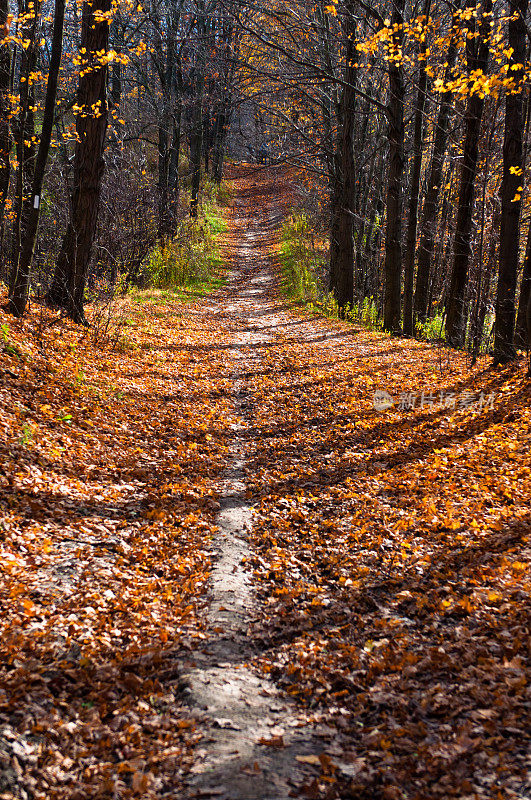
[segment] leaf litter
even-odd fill
[[[242,377],[252,446],[245,468],[246,493],[255,510],[247,568],[259,600],[249,634],[255,669],[269,677],[314,724],[323,752],[298,756],[297,763],[312,774],[291,788],[292,796],[323,798],[523,798],[529,793],[530,643],[529,581],[531,392],[522,364],[495,370],[482,363],[471,369],[462,354],[441,355],[437,348],[310,316],[266,286],[278,322]],[[0,796],[8,798],[155,797],[175,795],[200,753],[204,724],[184,701],[179,675],[192,666],[206,639],[206,614],[220,486],[231,438],[233,382],[225,360],[232,334],[220,315],[210,314],[216,298],[188,306],[164,298],[139,308],[124,300],[128,336],[115,350],[98,345],[50,312],[35,311],[21,323],[0,312],[10,344],[0,351],[0,605]],[[236,192],[246,197],[247,212],[276,220],[298,201],[287,180],[235,173]],[[487,394],[495,397],[489,408],[373,409],[374,391]],[[260,747],[281,749],[282,734],[272,733]],[[275,247],[269,240],[264,253],[275,266]]]

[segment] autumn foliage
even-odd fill
[[[201,611],[209,567],[209,547],[214,528],[216,480],[223,466],[228,411],[219,374],[223,357],[213,349],[206,368],[198,354],[220,335],[193,307],[154,300],[143,306],[124,305],[125,331],[113,350],[108,343],[93,343],[93,335],[66,326],[53,314],[36,312],[19,324],[3,314],[1,421],[1,603],[0,752],[3,774],[0,785],[9,797],[21,797],[16,787],[41,798],[134,796],[157,797],[177,785],[198,735],[178,691],[178,661],[202,635]]]
[[[305,759],[312,776],[296,791],[313,798],[522,798],[529,717],[530,388],[522,365],[493,370],[483,359],[472,369],[464,355],[309,315],[284,301],[272,287],[268,298],[276,321],[251,370],[239,379],[252,415],[247,431],[246,491],[256,510],[249,568],[262,609],[250,632],[256,668],[271,675],[316,724],[324,742],[322,755]],[[231,346],[241,321],[215,313],[216,299],[183,304],[160,293],[147,293],[141,306],[129,299],[120,300],[121,328],[114,337],[76,328],[53,312],[36,309],[21,322],[2,315],[0,422],[1,495],[0,782],[2,797],[82,798],[175,796],[196,756],[202,730],[186,705],[179,676],[201,647],[220,482],[227,462],[234,415]],[[294,204],[289,175],[258,178],[253,170],[232,170],[236,204],[225,245],[225,264],[236,264],[241,227],[260,215],[266,230],[252,275],[277,260],[278,219]],[[396,404],[379,412],[373,407],[376,390],[388,391]]]

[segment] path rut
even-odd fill
[[[254,443],[247,434],[252,415],[245,377],[259,366],[261,349],[271,341],[271,332],[281,321],[277,305],[268,293],[275,280],[268,266],[267,248],[268,226],[274,225],[278,215],[273,211],[267,218],[251,221],[244,215],[234,219],[233,237],[239,243],[233,256],[234,269],[227,288],[215,307],[207,306],[207,312],[228,317],[234,330],[234,342],[229,354],[233,388],[234,416],[231,458],[224,477],[217,520],[219,534],[214,544],[215,555],[210,588],[207,639],[202,652],[196,656],[195,668],[183,676],[190,705],[202,723],[204,738],[189,780],[187,798],[213,797],[229,800],[281,800],[294,795],[293,791],[306,777],[305,766],[296,758],[317,752],[319,747],[306,716],[274,684],[251,669],[246,663],[255,655],[248,630],[258,603],[245,563],[250,553],[248,533],[253,523],[253,511],[245,497],[245,464]]]

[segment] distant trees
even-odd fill
[[[9,288],[9,309],[18,317],[24,313],[32,288],[53,307],[63,309],[75,322],[85,322],[84,307],[89,276],[104,275],[116,282],[120,269],[133,281],[155,238],[171,237],[184,212],[181,189],[189,190],[189,212],[195,216],[199,207],[203,173],[210,167],[212,180],[220,183],[235,98],[238,62],[234,56],[237,3],[212,0],[154,0],[145,8],[131,0],[85,0],[79,16],[74,0],[21,0],[18,16],[10,14],[9,2],[0,2],[0,192],[2,275]]]
[[[154,241],[172,236],[183,214],[198,215],[205,176],[219,184],[226,156],[255,158],[258,152],[296,164],[307,190],[329,225],[328,287],[342,316],[355,304],[372,303],[385,330],[419,336],[433,318],[449,343],[477,354],[481,346],[492,349],[496,363],[509,362],[528,341],[527,320],[531,281],[531,231],[526,166],[531,140],[529,81],[529,0],[464,0],[450,6],[440,0],[294,0],[288,7],[277,0],[152,0],[144,7],[129,0],[86,0],[80,17],[74,0],[64,0],[64,24],[60,27],[62,0],[23,1],[13,20],[7,0],[0,0],[0,187],[2,272],[10,288],[10,309],[20,316],[33,290],[83,323],[83,305],[96,276],[135,280]]]
[[[197,0],[196,22],[198,42],[197,55],[195,67],[193,74],[193,90],[194,98],[191,117],[190,156],[192,177],[191,188],[191,216],[197,218],[199,197],[202,159],[203,155],[204,127],[203,105],[204,101],[206,61],[206,35],[207,31],[206,8],[204,0]]]
[[[10,25],[8,0],[0,0],[0,129],[0,221],[1,231],[0,242],[2,242],[5,225],[5,208],[9,187],[10,171],[10,154],[12,142],[10,124],[10,113],[11,65],[11,46],[8,39]]]
[[[25,238],[31,199],[36,151],[35,122],[36,101],[35,82],[41,18],[40,14],[41,6],[40,2],[35,3],[31,0],[23,0],[21,19],[18,24],[20,31],[20,57],[15,64],[18,68],[18,105],[13,132],[17,169],[12,201],[13,210],[12,219],[11,248],[12,262],[11,266],[9,307],[15,314],[20,315],[25,311],[28,277],[18,270],[22,244]],[[11,116],[8,110],[8,121]]]
[[[408,203],[408,219],[404,265],[404,295],[403,318],[403,331],[405,335],[411,336],[414,331],[413,310],[414,288],[414,274],[418,224],[418,215],[420,196],[420,186],[422,174],[422,161],[424,137],[424,122],[427,88],[427,73],[425,67],[428,47],[425,36],[419,44],[418,86],[415,107],[414,127],[412,145],[412,161]],[[422,17],[421,24],[425,25],[428,19],[432,0],[425,0]]]
[[[424,323],[428,315],[429,291],[432,278],[432,267],[435,254],[435,241],[437,233],[439,202],[449,135],[450,122],[454,108],[453,91],[447,87],[441,94],[439,108],[434,123],[433,143],[429,165],[427,169],[427,183],[419,230],[420,236],[418,245],[416,249],[417,269],[414,297],[414,312],[412,329]],[[460,29],[459,15],[454,15],[449,35],[449,42],[446,54],[443,84],[446,88],[452,80],[457,56],[457,42]],[[415,254],[410,268],[414,272]]]
[[[458,205],[454,243],[452,272],[446,304],[446,332],[449,343],[457,347],[463,346],[465,340],[466,322],[465,302],[471,251],[471,237],[474,209],[477,167],[479,155],[479,144],[485,97],[484,92],[480,87],[479,91],[473,89],[468,95],[465,116],[465,129],[458,198]],[[476,0],[470,0],[467,6],[466,49],[466,58],[467,80],[472,83],[479,76],[486,76],[488,67],[492,4],[491,0],[485,0],[476,11]]]
[[[423,331],[428,320],[437,316],[450,344],[476,352],[481,345],[494,348],[496,362],[511,359],[525,340],[530,258],[524,255],[518,239],[527,195],[521,166],[529,145],[528,43],[523,44],[522,32],[529,23],[528,5],[521,0],[474,0],[449,7],[438,0],[415,4],[400,0],[342,0],[328,4],[297,0],[291,11],[270,0],[259,5],[244,3],[246,43],[254,41],[260,55],[254,58],[256,97],[267,84],[277,87],[269,112],[276,116],[276,125],[290,131],[288,156],[314,177],[314,185],[327,189],[330,230],[329,285],[342,314],[352,304],[370,300],[376,304],[386,330],[414,335]],[[505,146],[501,138],[503,103],[505,107]],[[501,217],[496,217],[500,190],[503,197]]]
[[[405,90],[402,60],[403,60],[404,16],[405,4],[404,0],[393,0],[392,9],[390,43],[388,57],[389,94],[388,117],[388,153],[389,164],[387,180],[386,224],[384,272],[385,276],[384,299],[384,329],[397,334],[401,331],[401,310],[402,244],[403,182],[405,159],[404,149],[405,141],[405,125],[404,116]]]

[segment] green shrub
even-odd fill
[[[210,229],[188,220],[180,224],[176,237],[163,243],[159,243],[152,251],[144,268],[147,280],[147,285],[153,288],[164,289],[192,285],[203,281],[208,277],[210,264],[210,257],[213,245]]]
[[[355,303],[346,311],[346,318],[353,322],[360,324],[371,330],[383,330],[383,321],[379,314],[378,307],[375,299],[366,297],[362,302]]]
[[[233,195],[232,187],[230,183],[224,180],[215,186],[214,196],[215,202],[222,207],[226,207],[230,205],[232,201]]]
[[[339,318],[339,310],[335,297],[324,289],[321,276],[323,271],[322,255],[317,252],[314,246],[310,221],[305,213],[293,214],[283,225],[280,246],[284,294],[308,305],[309,309],[332,318]],[[382,322],[379,316],[376,301],[371,298],[365,298],[362,302],[351,305],[346,309],[345,318],[352,322],[356,322],[374,330],[382,330]]]
[[[319,294],[318,275],[321,264],[319,256],[315,249],[312,241],[310,225],[306,214],[302,213],[292,216],[283,223],[280,248],[283,280],[283,291],[287,296],[300,301],[309,302],[318,298]]]
[[[201,195],[202,204],[206,201],[206,205],[226,207],[230,205],[233,194],[231,185],[228,181],[222,180],[219,184],[213,181],[209,177],[204,177],[202,184]]]
[[[157,244],[150,254],[143,267],[146,286],[153,289],[175,289],[209,283],[220,265],[221,259],[217,238],[226,226],[225,220],[220,216],[215,205],[206,202],[199,220],[184,219],[180,224],[175,235],[172,239]]]
[[[423,339],[430,341],[445,339],[444,320],[442,314],[437,314],[433,317],[428,319],[423,323],[416,322],[416,337]]]
[[[182,150],[180,151],[179,160],[178,173],[180,178],[188,177],[190,173],[190,164],[188,154]]]

